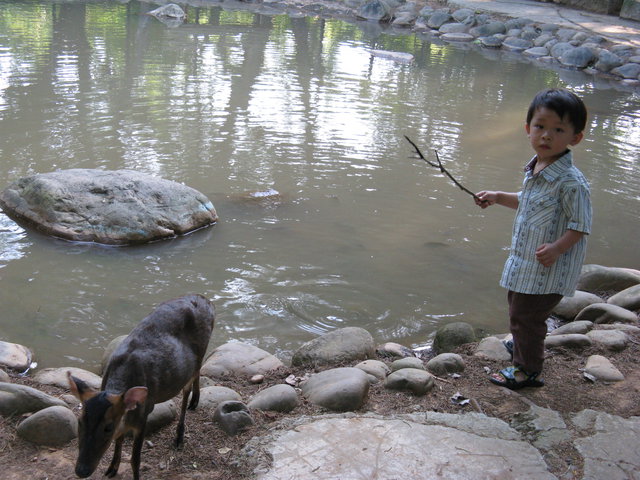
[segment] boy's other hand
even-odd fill
[[[538,261],[544,266],[549,267],[555,263],[555,262],[562,253],[556,245],[546,243],[539,246],[536,250],[535,254]]]
[[[498,193],[493,191],[482,191],[478,192],[474,198],[476,205],[480,206],[483,209],[487,208],[488,206],[493,205],[497,202],[498,197]]]

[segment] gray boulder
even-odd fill
[[[227,401],[220,404],[216,409],[213,416],[214,422],[216,422],[227,435],[233,436],[254,424],[254,421],[246,405],[239,401]]]
[[[156,17],[163,17],[179,19],[185,19],[186,15],[183,9],[178,5],[173,3],[169,3],[151,11],[147,14]]]
[[[382,357],[398,358],[402,358],[406,357],[415,356],[414,351],[408,347],[397,343],[391,342],[385,343],[376,347],[376,354]]]
[[[426,366],[427,370],[435,375],[442,376],[454,373],[459,373],[464,371],[465,367],[464,361],[460,355],[452,353],[445,353],[436,356],[429,361]]]
[[[638,79],[640,76],[640,64],[634,63],[629,63],[612,69],[611,73],[625,79]]]
[[[201,374],[213,378],[221,378],[230,375],[239,375],[249,378],[257,374],[264,374],[281,367],[284,365],[278,358],[259,348],[248,344],[236,342],[230,342],[217,347],[203,365],[201,369]]]
[[[9,369],[14,370],[19,372],[23,372],[29,368],[32,360],[32,353],[27,347],[17,344],[8,342],[0,341],[0,365]]]
[[[597,61],[595,64],[595,68],[603,72],[607,72],[622,65],[623,61],[620,57],[612,53],[605,49],[603,49],[599,52]]]
[[[348,361],[364,360],[375,357],[375,345],[372,336],[364,329],[357,327],[347,327],[332,331],[302,345],[294,354],[291,361],[293,366],[307,366],[334,365]]]
[[[577,288],[579,290],[592,292],[605,291],[613,291],[618,292],[635,285],[640,284],[640,271],[631,269],[612,267],[607,267],[593,264],[583,265]]]
[[[477,26],[470,29],[469,33],[477,37],[487,37],[492,36],[498,34],[502,34],[506,33],[506,27],[504,23],[499,21],[495,21],[489,23]]]
[[[463,322],[454,322],[439,328],[436,332],[433,344],[433,348],[436,354],[451,352],[456,348],[463,344],[475,342],[476,338],[474,330],[470,324]]]
[[[128,170],[107,171],[92,169],[70,169],[24,177],[10,184],[0,195],[0,205],[6,214],[15,220],[31,225],[43,233],[72,241],[92,242],[111,245],[124,245],[139,244],[184,234],[215,223],[218,218],[212,203],[200,192],[179,183]]]
[[[585,320],[580,321],[574,321],[567,324],[561,326],[555,329],[548,334],[551,336],[555,335],[574,334],[587,334],[594,326],[593,322]]]
[[[603,299],[597,295],[591,293],[578,290],[575,293],[573,297],[563,297],[559,304],[553,309],[553,314],[565,320],[574,320],[578,313],[591,304],[602,303]]]
[[[631,310],[635,310],[640,309],[640,284],[628,288],[614,295],[607,300],[607,303]]]
[[[503,43],[503,48],[513,51],[524,51],[529,49],[533,47],[533,42],[529,40],[521,38],[513,37],[507,37]]]
[[[424,364],[423,364],[422,360],[416,357],[409,357],[405,358],[396,360],[391,363],[390,367],[391,373],[401,369],[406,368],[415,368],[424,370],[425,368]]]
[[[53,406],[61,406],[67,408],[66,403],[62,400],[49,395],[27,386],[9,383],[0,383],[0,415],[6,417],[11,416],[15,416],[38,411]]]
[[[371,0],[363,5],[357,12],[357,17],[368,20],[382,22],[389,22],[392,18],[392,9],[384,0]]]
[[[43,385],[53,385],[62,388],[69,388],[69,382],[67,376],[67,372],[71,372],[73,376],[83,381],[93,389],[100,390],[102,380],[101,377],[93,373],[83,369],[72,367],[65,367],[61,368],[48,368],[37,371],[33,378],[35,381]]]
[[[385,364],[385,363],[378,360],[366,360],[359,363],[354,367],[360,369],[375,379],[372,383],[379,381],[383,381],[386,377],[391,371],[390,367]]]
[[[588,320],[597,324],[608,323],[620,323],[637,324],[638,318],[635,313],[622,307],[621,307],[607,303],[596,303],[585,308],[576,316],[576,320]]]
[[[452,18],[448,11],[442,10],[436,12],[428,18],[427,24],[430,28],[434,29],[438,29],[446,23],[452,20]]]
[[[585,368],[585,373],[591,375],[597,380],[605,382],[615,382],[624,380],[624,376],[606,357],[599,355],[593,355],[588,357]]]
[[[629,338],[625,332],[618,330],[592,330],[586,334],[593,342],[594,344],[598,344],[603,346],[609,350],[618,352],[626,349],[629,343]]]
[[[576,48],[569,50],[562,54],[559,60],[564,66],[581,69],[585,68],[597,60],[594,52],[588,47],[581,46]]]
[[[145,427],[145,432],[150,434],[159,430],[171,424],[177,417],[177,409],[174,400],[169,400],[155,405],[154,409],[148,417]]]
[[[560,347],[572,349],[582,349],[591,346],[593,342],[586,334],[563,334],[559,335],[547,336],[544,343],[546,348],[556,348]]]
[[[222,386],[209,386],[200,389],[200,398],[198,406],[198,410],[210,410],[214,411],[221,403],[228,401],[241,401],[242,399],[239,393],[230,388]]]
[[[485,359],[503,361],[509,361],[511,357],[502,340],[494,336],[490,336],[482,339],[479,343],[473,355]]]
[[[340,412],[357,410],[364,404],[368,396],[370,384],[368,376],[362,369],[347,367],[326,370],[313,375],[301,386],[304,396],[314,404],[331,410]]]
[[[255,394],[248,404],[249,409],[255,409],[265,411],[274,411],[286,413],[290,412],[296,408],[300,402],[297,392],[292,386],[284,384],[279,384],[265,389]]]
[[[53,406],[41,410],[30,416],[20,423],[17,429],[18,436],[25,440],[35,444],[53,447],[61,447],[77,437],[78,431],[78,424],[76,416],[69,408],[61,406]]]
[[[432,374],[422,369],[409,368],[405,368],[389,374],[385,382],[385,388],[392,390],[409,391],[418,396],[424,395],[434,387],[434,378]]]

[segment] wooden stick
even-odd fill
[[[481,202],[486,202],[486,200],[482,200],[474,193],[465,187],[450,174],[443,165],[439,158],[438,151],[434,150],[437,162],[437,164],[429,160],[425,157],[417,146],[409,137],[405,135],[406,140],[413,146],[420,159],[421,159],[431,166],[437,168],[448,177],[449,177],[456,186],[473,197],[476,201]]]

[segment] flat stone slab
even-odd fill
[[[16,221],[34,227],[45,234],[72,241],[91,242],[110,245],[123,245],[140,244],[185,234],[214,223],[219,219],[214,207],[207,197],[196,190],[176,182],[129,170],[108,171],[93,169],[70,169],[24,177],[12,183],[0,193],[0,206],[7,215]]]
[[[311,418],[287,431],[280,431],[258,440],[243,451],[252,455],[247,460],[255,462],[266,461],[256,466],[258,480],[280,480],[297,478],[308,480],[381,479],[410,479],[414,480],[438,478],[458,479],[487,478],[517,478],[525,478],[533,480],[552,479],[557,478],[549,473],[541,454],[525,441],[499,439],[494,436],[482,436],[439,425],[427,425],[411,421],[407,418],[349,417],[320,418]]]

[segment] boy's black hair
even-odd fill
[[[563,120],[567,115],[569,121],[572,125],[576,134],[581,133],[584,129],[586,125],[587,115],[586,107],[581,99],[576,95],[568,90],[556,88],[542,90],[535,96],[528,109],[526,121],[529,125],[537,109],[542,107],[547,108],[553,111]]]

